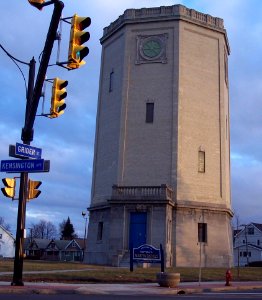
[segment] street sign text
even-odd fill
[[[41,159],[42,149],[34,147],[33,147],[29,145],[18,143],[16,143],[15,154],[21,156],[36,159]]]
[[[15,173],[26,172],[48,172],[49,170],[49,165],[50,161],[43,161],[45,160],[43,159],[36,159],[32,160],[28,159],[23,159],[25,160],[2,160],[1,163],[1,172]]]

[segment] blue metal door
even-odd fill
[[[146,244],[146,237],[147,231],[146,233],[147,225],[147,213],[145,212],[131,212],[130,215],[130,222],[129,241],[129,247],[133,246],[135,248],[139,247],[141,245]]]

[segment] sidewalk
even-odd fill
[[[243,290],[262,289],[262,281],[258,281],[256,282],[232,282],[232,286],[227,287],[224,282],[202,282],[199,286],[199,282],[181,282],[177,288],[168,288],[160,287],[157,283],[139,284],[75,284],[53,283],[38,282],[40,283],[25,282],[25,286],[21,287],[17,286],[11,286],[9,282],[0,282],[0,293],[3,294],[8,293],[39,294],[99,294],[122,295],[164,295],[168,295],[182,293],[190,294],[191,293],[218,292],[217,291]]]

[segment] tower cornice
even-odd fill
[[[103,36],[100,41],[102,43],[109,37],[118,30],[122,28],[125,24],[148,22],[164,21],[175,20],[183,20],[189,22],[195,23],[195,24],[209,28],[213,30],[219,31],[225,35],[226,42],[229,50],[229,47],[227,39],[226,31],[224,27],[224,23],[223,19],[199,12],[193,9],[190,9],[182,5],[178,4],[171,6],[163,6],[150,8],[132,9],[128,9],[113,22],[109,26],[105,27],[103,32]]]

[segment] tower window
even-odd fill
[[[224,56],[224,65],[225,79],[226,84],[228,87],[228,58],[226,50],[225,49]]]
[[[198,242],[200,242],[207,243],[207,223],[198,223]]]
[[[109,85],[109,92],[112,92],[113,90],[114,76],[114,71],[112,70],[110,74]]]
[[[102,240],[103,236],[103,222],[99,222],[98,225],[97,240],[100,241]]]
[[[205,171],[205,151],[199,151],[198,154],[198,172],[200,173],[204,173]]]
[[[146,123],[153,123],[154,119],[154,103],[146,103]]]

